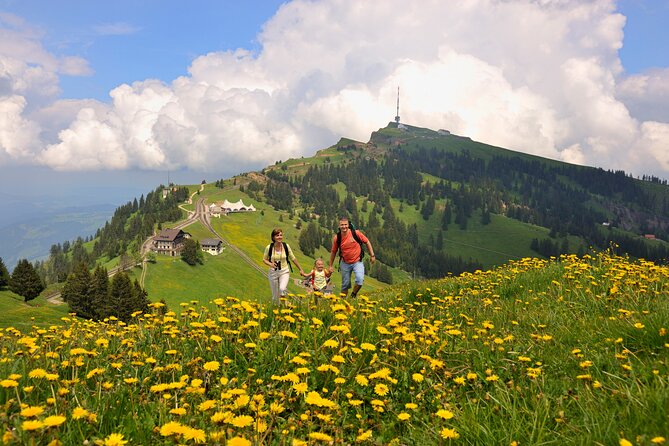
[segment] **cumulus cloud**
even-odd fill
[[[351,0],[295,1],[283,5],[258,35],[259,49],[255,54],[244,49],[209,53],[194,59],[185,76],[172,80],[141,80],[112,89],[110,103],[62,100],[31,109],[31,97],[37,89],[53,96],[59,73],[87,74],[87,64],[82,60],[55,59],[39,46],[39,32],[16,31],[16,24],[0,29],[0,37],[11,34],[13,45],[0,44],[0,101],[10,119],[0,129],[0,162],[25,157],[30,150],[39,162],[57,169],[158,169],[187,167],[203,171],[241,171],[270,164],[276,160],[309,155],[344,136],[366,141],[372,131],[394,119],[396,86],[401,85],[401,118],[405,123],[437,129],[442,128],[488,143],[569,162],[669,177],[669,159],[663,146],[668,130],[669,68],[627,77],[617,54],[623,43],[625,18],[616,11],[614,0],[491,0],[403,2],[359,2]],[[25,142],[20,150],[6,142],[13,132]],[[116,26],[116,32],[133,32],[132,27]],[[39,56],[26,56],[28,46]]]

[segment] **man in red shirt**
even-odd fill
[[[332,244],[329,266],[330,273],[334,271],[333,264],[337,253],[340,252],[340,270],[342,277],[341,293],[348,297],[348,291],[351,286],[351,274],[355,273],[355,284],[351,293],[351,297],[355,298],[363,283],[365,270],[362,260],[362,248],[360,243],[355,239],[349,226],[349,221],[347,217],[342,217],[339,221],[339,227],[340,237],[335,233]],[[372,265],[376,260],[371,242],[367,238],[361,231],[355,229],[358,240],[366,245],[370,256],[370,261]]]

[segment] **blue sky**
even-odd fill
[[[119,0],[112,2],[77,0],[54,1],[0,0],[0,73],[0,178],[29,177],[40,185],[47,177],[52,184],[64,176],[90,181],[90,171],[114,188],[116,172],[124,183],[138,177],[120,172],[144,172],[153,181],[171,171],[176,182],[202,178],[215,179],[262,167],[283,158],[307,156],[345,136],[363,140],[394,117],[395,91],[402,86],[402,120],[416,126],[447,129],[477,140],[568,162],[669,178],[669,152],[664,142],[669,134],[669,37],[669,0],[594,0],[590,1],[478,0],[471,2],[365,2],[346,0],[233,2],[229,1]]]

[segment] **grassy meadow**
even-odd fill
[[[336,298],[293,296],[280,307],[231,296],[217,298],[205,306],[193,288],[192,299],[167,312],[158,303],[127,325],[114,319],[96,323],[65,317],[63,324],[30,329],[0,328],[0,441],[4,444],[175,444],[268,445],[358,444],[381,445],[474,444],[497,445],[649,445],[665,443],[669,424],[669,268],[602,253],[582,258],[567,255],[553,261],[525,258],[492,270],[426,282],[409,282],[346,301]]]

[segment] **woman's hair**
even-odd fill
[[[283,233],[283,230],[280,228],[276,228],[272,230],[271,234],[271,238],[272,242],[274,242],[275,236],[280,233]]]

